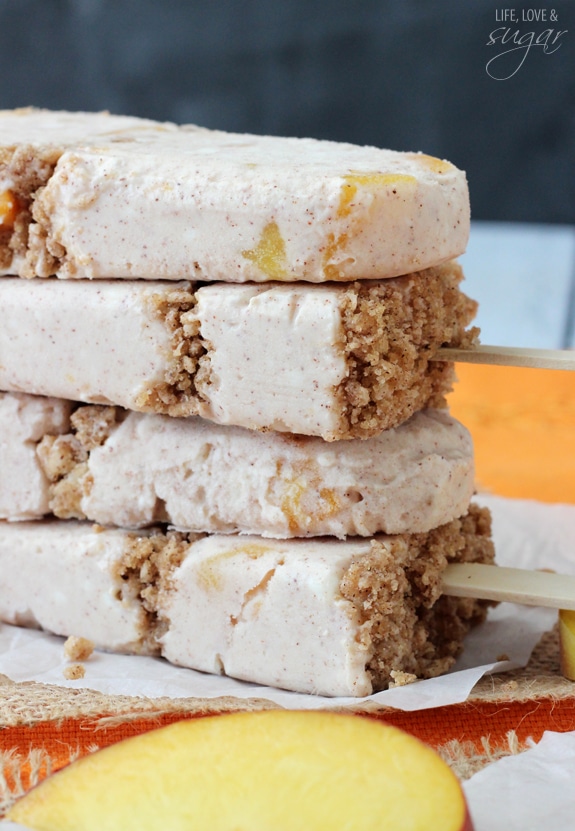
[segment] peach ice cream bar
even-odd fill
[[[487,512],[472,506],[467,516],[424,534],[377,536],[370,539],[264,540],[260,537],[214,536],[186,537],[175,532],[140,535],[67,521],[0,524],[0,620],[21,625],[37,626],[60,635],[86,637],[103,649],[117,651],[158,652],[174,664],[211,673],[225,674],[251,682],[324,695],[362,696],[386,687],[394,677],[439,675],[450,667],[470,626],[484,618],[485,602],[440,596],[441,574],[448,561],[493,561]]]
[[[181,416],[198,415],[218,423],[320,436],[327,440],[365,438],[398,424],[423,407],[441,405],[453,379],[451,364],[429,360],[442,344],[465,344],[476,334],[464,330],[475,312],[475,304],[458,290],[462,270],[451,262],[440,267],[394,279],[345,285],[277,284],[210,284],[197,289],[190,283],[127,281],[77,281],[0,279],[0,389],[96,403],[115,404],[132,410]]]
[[[465,174],[448,162],[418,153],[405,153],[326,141],[236,134],[93,114],[24,110],[0,112],[0,227],[5,229],[0,265],[4,272],[31,276],[215,280],[222,281],[325,281],[391,277],[423,269],[454,258],[465,251],[469,231],[469,201]]]
[[[0,431],[5,442],[0,447],[0,517],[13,520],[40,517],[50,512],[61,518],[85,518],[106,525],[137,528],[164,521],[182,530],[215,533],[245,533],[280,538],[328,535],[341,538],[352,535],[371,536],[376,532],[397,533],[427,531],[466,513],[474,488],[472,441],[467,430],[444,411],[421,411],[399,427],[362,442],[325,443],[322,439],[220,426],[195,417],[176,419],[90,405],[75,410],[63,430],[59,421],[54,430],[50,419],[57,402],[33,396],[0,394]]]

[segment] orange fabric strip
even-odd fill
[[[521,743],[531,736],[537,742],[546,730],[564,732],[575,730],[575,697],[561,700],[539,699],[526,702],[469,703],[412,713],[397,711],[362,716],[380,719],[401,728],[436,748],[454,739],[460,742],[472,742],[481,754],[481,737],[489,737],[491,749],[507,747],[506,734],[513,729]],[[60,722],[47,722],[31,726],[8,727],[0,731],[0,751],[13,750],[24,758],[33,749],[41,749],[50,756],[53,771],[58,770],[69,762],[71,754],[85,755],[96,747],[102,748],[124,739],[176,721],[182,716],[177,714],[167,714],[157,718],[140,718],[100,728],[95,721],[71,719]],[[25,786],[30,774],[29,768],[24,767],[21,772]]]

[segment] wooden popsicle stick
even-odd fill
[[[451,596],[510,602],[526,605],[547,607],[568,610],[575,610],[575,576],[568,576],[554,573],[473,563],[457,563],[448,565],[442,576],[442,593]]]
[[[432,360],[440,360],[460,362],[498,365],[567,370],[575,370],[575,350],[557,350],[498,346],[490,345],[479,345],[467,348],[457,348],[443,347],[433,356]]]

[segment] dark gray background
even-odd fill
[[[426,152],[448,158],[468,172],[474,219],[575,223],[575,1],[569,0],[498,3],[494,0],[332,0],[262,0],[199,2],[180,0],[0,0],[0,107],[8,108],[30,104],[55,108],[100,109],[233,130],[322,137]],[[559,22],[511,25],[522,33],[549,28],[568,30],[554,55],[533,47],[519,71],[507,80],[493,80],[484,68],[496,49],[486,46],[489,33],[500,25],[495,12],[502,7],[555,9]]]

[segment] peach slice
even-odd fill
[[[559,615],[560,656],[561,670],[562,674],[569,680],[575,680],[575,611],[569,610],[560,610]]]
[[[433,750],[401,730],[369,718],[317,712],[266,711],[209,717],[181,722],[129,739],[82,759],[44,781],[13,806],[8,818],[38,831],[145,831],[158,828],[182,831],[189,829],[260,831],[318,831],[322,829],[401,829],[405,831],[474,831],[464,797],[455,775]]]
[[[0,231],[3,228],[12,229],[14,225],[19,212],[22,209],[19,201],[15,194],[10,190],[6,190],[1,192],[0,193]]]

